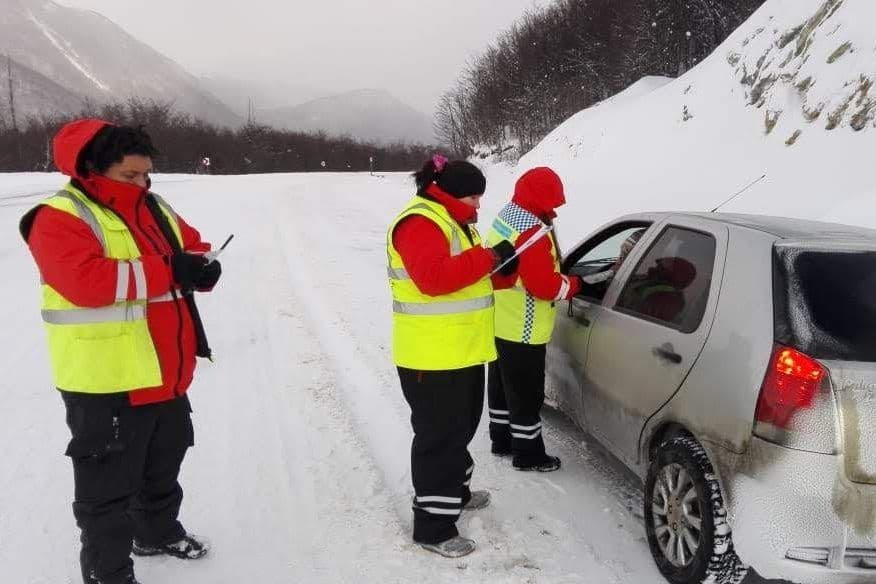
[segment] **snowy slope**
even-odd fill
[[[9,72],[12,75],[16,123],[23,125],[28,116],[71,114],[81,111],[86,103],[83,96],[70,91],[43,75],[12,60],[1,59],[0,64],[0,88],[9,89]],[[5,92],[0,102],[0,116],[6,124],[10,124],[12,118],[7,96]]]
[[[623,213],[647,210],[710,210],[762,176],[766,176],[721,210],[830,220],[876,227],[876,207],[869,202],[876,189],[876,175],[871,168],[876,139],[873,117],[876,96],[870,94],[870,83],[876,76],[876,51],[872,29],[876,8],[873,0],[769,0],[711,56],[681,78],[667,82],[647,78],[623,94],[574,115],[519,161],[517,168],[491,167],[488,195],[503,199],[518,175],[532,166],[549,165],[558,171],[566,183],[569,203],[560,213],[560,239],[568,246],[603,222]]]
[[[409,413],[389,356],[390,310],[385,271],[384,229],[413,192],[409,177],[316,174],[226,177],[158,176],[154,187],[214,242],[232,231],[237,236],[223,257],[225,275],[213,294],[202,297],[201,307],[217,362],[201,363],[192,392],[197,440],[183,467],[183,521],[192,531],[211,538],[216,553],[203,563],[137,559],[137,571],[143,583],[229,584],[467,582],[529,583],[654,584],[661,582],[643,537],[639,497],[634,484],[606,460],[601,450],[554,418],[548,418],[548,446],[565,460],[562,473],[538,476],[512,471],[509,460],[491,457],[485,419],[474,444],[475,488],[491,488],[495,498],[490,508],[463,516],[461,530],[478,541],[479,551],[460,561],[440,559],[410,544]],[[59,175],[0,174],[0,271],[6,275],[0,296],[0,395],[0,442],[8,446],[0,470],[0,581],[21,584],[77,582],[77,532],[71,512],[72,472],[62,453],[68,439],[62,403],[51,386],[40,319],[37,273],[17,231],[17,219],[31,206],[62,184]]]

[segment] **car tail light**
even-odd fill
[[[812,407],[814,401],[827,374],[826,368],[812,358],[799,351],[785,346],[777,345],[774,350],[763,382],[756,411],[756,421],[784,429],[788,428],[793,417],[800,410]]]

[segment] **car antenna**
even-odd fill
[[[765,173],[750,183],[731,197],[710,211],[710,213],[716,213],[719,209],[733,201],[752,187],[767,177],[767,173]]]

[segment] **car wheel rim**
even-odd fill
[[[673,463],[662,468],[655,482],[652,499],[652,512],[654,523],[654,532],[658,545],[666,559],[677,568],[688,567],[698,552],[702,539],[702,510],[696,488],[689,474],[681,464]]]

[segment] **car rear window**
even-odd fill
[[[815,358],[837,360],[876,362],[876,251],[826,251],[777,246],[774,252],[774,281],[775,335],[778,342],[793,346]]]

